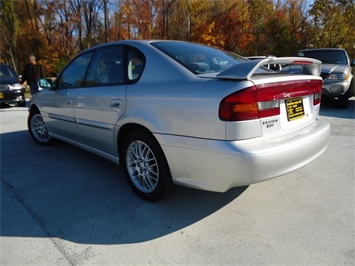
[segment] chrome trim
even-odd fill
[[[48,117],[52,119],[54,119],[68,122],[75,123],[75,118],[73,117],[60,115],[49,113],[48,112]]]
[[[104,123],[103,123],[95,121],[83,119],[76,119],[76,123],[79,125],[82,125],[97,128],[106,130],[113,131],[114,127],[115,126],[110,124]]]

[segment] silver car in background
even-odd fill
[[[321,63],[315,59],[276,58],[248,61],[237,55],[194,43],[159,40],[153,41],[122,41],[105,44],[84,51],[71,61],[59,75],[51,88],[45,89],[32,97],[29,110],[28,125],[31,136],[39,145],[51,145],[58,139],[73,144],[122,165],[129,184],[135,193],[142,198],[149,201],[159,200],[170,194],[176,184],[211,191],[224,192],[233,187],[247,185],[283,175],[312,161],[326,149],[330,128],[329,124],[318,118],[321,98],[322,80],[319,76]],[[277,73],[264,68],[265,64],[301,64],[305,74],[294,75]]]
[[[350,61],[349,57],[347,53],[344,49],[332,48],[320,48],[316,49],[312,49],[302,50],[297,53],[297,56],[302,57],[314,58],[322,62],[321,72],[321,76],[324,80],[323,87],[323,96],[329,98],[338,98],[339,107],[344,109],[348,108],[348,99],[354,95],[355,90],[355,86],[354,77],[352,73],[352,68],[355,64],[355,60]]]

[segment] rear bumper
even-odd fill
[[[224,192],[233,187],[247,185],[263,181],[288,173],[301,167],[310,162],[324,152],[327,146],[330,129],[330,125],[322,120],[317,119],[315,123],[299,131],[281,138],[271,139],[260,138],[251,140],[241,141],[224,141],[190,138],[177,136],[155,135],[162,146],[168,162],[174,182],[178,184],[199,189],[220,192]]]

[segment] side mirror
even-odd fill
[[[40,79],[38,82],[39,90],[48,89],[52,88],[53,84],[53,81],[51,79],[47,78],[48,79]]]
[[[350,63],[350,64],[352,67],[355,66],[355,60],[352,60]]]

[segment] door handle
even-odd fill
[[[110,107],[119,107],[121,103],[121,101],[119,100],[112,100],[110,103]]]

